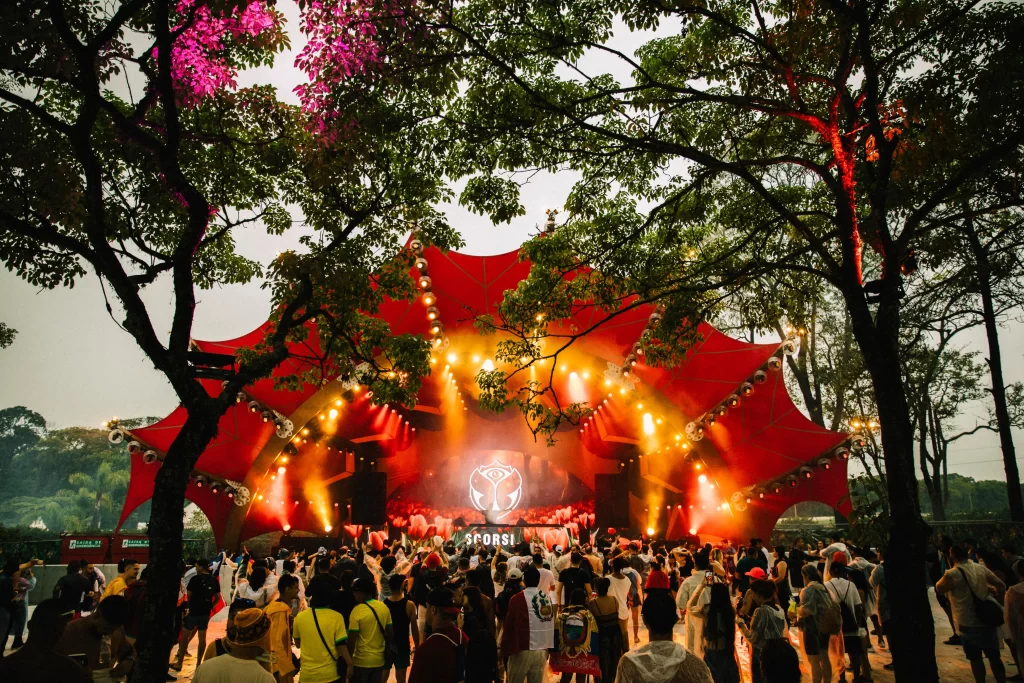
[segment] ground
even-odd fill
[[[936,635],[937,641],[936,652],[940,675],[940,680],[944,683],[974,683],[969,665],[963,656],[962,648],[946,645],[942,642],[951,636],[951,629],[948,620],[935,600],[934,593],[930,591],[930,598],[936,626]],[[894,683],[893,673],[884,670],[882,666],[892,660],[887,650],[877,650],[870,655],[874,682],[879,683]],[[195,666],[196,639],[193,639],[189,649],[189,656],[185,661],[184,669],[178,676],[178,680],[183,681],[191,680]],[[224,635],[225,623],[222,619],[211,622],[207,637],[209,642]],[[1004,647],[1002,657],[1009,676],[1017,672],[1009,651]],[[810,681],[809,671],[802,657],[803,681]],[[681,625],[676,628],[677,642],[682,642],[684,637]],[[746,667],[748,661],[746,651],[741,649],[741,660]],[[641,626],[640,635],[642,642],[646,642],[647,638],[646,630]],[[750,682],[749,670],[744,670],[744,683]],[[549,674],[547,681],[555,682],[557,677]],[[395,681],[393,675],[388,681]],[[6,650],[5,654],[9,654],[11,650]],[[878,644],[872,639],[873,645]]]

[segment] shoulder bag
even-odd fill
[[[957,567],[963,577],[972,599],[977,618],[984,626],[993,627],[1003,626],[1004,620],[1003,608],[993,597],[978,598],[973,589],[962,567]]]
[[[384,671],[389,671],[396,661],[397,650],[397,646],[384,628],[374,608],[367,602],[363,604],[369,609],[382,633],[385,645],[384,650]]]
[[[317,632],[329,655],[336,664],[336,669],[338,677],[342,680],[346,679],[347,671],[347,664],[345,660],[335,656],[336,646],[333,648],[329,646],[320,628],[316,615],[316,608],[310,608],[313,615],[314,622]]]

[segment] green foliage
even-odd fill
[[[6,348],[12,345],[17,334],[17,331],[6,324],[0,321],[0,349]]]

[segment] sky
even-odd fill
[[[22,405],[43,414],[51,428],[78,425],[98,425],[111,417],[164,416],[176,407],[177,401],[165,378],[155,370],[132,340],[105,311],[103,291],[95,275],[79,281],[73,289],[37,290],[7,271],[0,273],[0,320],[19,330],[14,346],[0,352],[0,407]],[[468,254],[489,255],[514,250],[545,221],[545,208],[562,206],[575,178],[571,172],[537,175],[524,187],[521,198],[527,214],[499,227],[455,205],[444,206],[451,224],[462,233]],[[246,334],[266,320],[270,299],[258,282],[199,291],[193,337],[205,340],[231,339]],[[276,5],[286,16],[293,49],[277,57],[273,66],[254,69],[239,75],[240,86],[269,82],[277,87],[282,100],[297,102],[292,91],[304,78],[292,63],[303,42],[295,3],[283,0]],[[953,445],[949,470],[978,479],[1004,479],[998,436],[983,432]],[[254,229],[236,235],[240,253],[267,264],[277,252],[297,246],[298,234],[271,236]],[[144,296],[157,330],[170,330],[172,289],[165,278],[146,290]],[[1018,340],[1024,327],[1017,323],[1002,336],[1007,382],[1024,380],[1024,360]],[[618,27],[614,46],[630,54],[653,34],[630,34],[625,27]],[[598,56],[583,59],[582,68],[596,73],[610,71],[623,78],[627,75],[620,66]],[[966,347],[985,351],[984,333],[980,329],[964,339]],[[962,418],[962,427],[972,427],[985,408],[979,405]],[[677,24],[660,27],[658,35],[678,31]],[[1016,432],[1015,441],[1024,453],[1024,433]]]

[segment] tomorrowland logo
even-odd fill
[[[518,506],[522,499],[522,478],[518,470],[495,459],[491,464],[479,467],[471,473],[469,484],[470,496],[473,505],[476,509],[484,512],[488,519],[494,521],[499,520]]]

